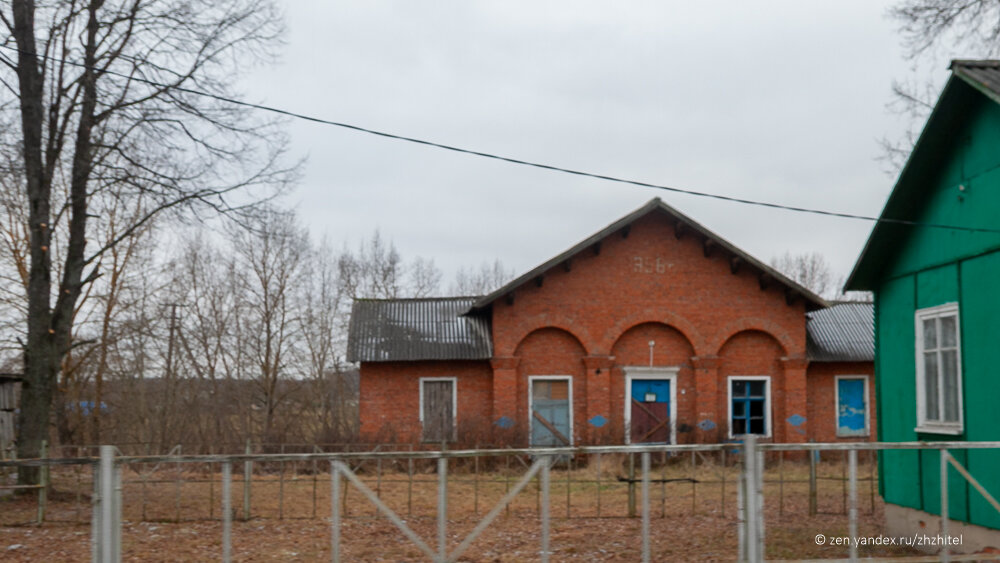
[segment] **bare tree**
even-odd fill
[[[787,276],[825,299],[837,302],[843,301],[864,302],[872,302],[872,296],[870,292],[857,291],[847,292],[842,291],[845,281],[845,277],[835,278],[831,268],[824,256],[817,252],[810,252],[799,254],[793,254],[787,251],[784,255],[772,259],[770,265]]]
[[[305,405],[301,412],[314,412],[314,416],[307,416],[303,422],[316,424],[311,430],[312,437],[320,442],[339,442],[353,437],[357,429],[353,406],[354,392],[349,383],[343,360],[343,351],[346,345],[345,320],[340,318],[347,300],[337,279],[337,259],[328,243],[324,241],[316,249],[307,265],[306,278],[302,286],[301,305],[302,309],[300,317],[302,340],[308,355],[306,366],[313,405]]]
[[[361,239],[356,252],[351,251],[345,244],[337,260],[338,279],[342,293],[349,298],[380,298],[423,297],[432,296],[438,293],[442,275],[431,259],[415,258],[412,263],[405,262],[392,241],[386,241],[377,229],[370,239]]]
[[[920,130],[932,110],[941,85],[935,76],[926,76],[923,69],[930,67],[936,71],[952,53],[959,53],[959,58],[986,58],[1000,55],[1000,4],[994,0],[900,0],[888,13],[897,22],[906,58],[910,61],[914,73],[906,79],[894,81],[892,87],[893,98],[888,106],[890,110],[907,118],[910,126],[901,139],[882,138],[879,142],[882,148],[881,160],[885,161],[887,173],[896,174],[908,158]]]
[[[74,346],[83,346],[82,358],[71,358],[72,351],[65,356],[54,393],[56,400],[56,423],[61,438],[70,433],[66,416],[69,412],[65,401],[61,399],[68,390],[74,390],[75,405],[79,407],[82,388],[92,381],[78,375],[77,365],[93,356],[94,365],[89,374],[92,378],[93,390],[93,407],[89,421],[91,443],[100,443],[104,396],[104,384],[111,367],[111,358],[118,334],[119,317],[137,304],[130,298],[132,283],[140,283],[149,274],[143,271],[151,265],[150,251],[152,222],[148,222],[140,228],[131,230],[128,236],[112,247],[95,262],[93,271],[101,273],[78,301],[74,318]],[[112,207],[103,210],[94,226],[99,241],[116,240],[120,228],[130,228],[138,217],[145,213],[140,201],[111,200]],[[133,203],[137,204],[129,208],[125,207]]]
[[[457,272],[455,280],[450,287],[450,292],[454,295],[485,295],[501,287],[514,278],[514,271],[505,267],[500,258],[491,263],[484,261],[478,269],[472,268],[467,269],[463,267]]]
[[[902,0],[891,9],[890,13],[899,23],[907,53],[911,58],[925,53],[944,43],[956,48],[971,49],[988,56],[1000,54],[1000,4],[993,0]]]
[[[203,441],[214,440],[218,442],[243,436],[249,436],[249,428],[236,429],[231,426],[243,418],[237,414],[247,410],[249,405],[241,395],[227,396],[226,392],[232,381],[241,377],[242,359],[246,347],[241,339],[245,335],[243,331],[236,330],[240,316],[238,309],[243,302],[237,271],[238,266],[233,254],[209,242],[206,233],[199,231],[184,243],[182,253],[173,262],[172,299],[183,305],[183,318],[178,335],[181,352],[178,364],[190,378],[203,382],[208,388],[208,403],[218,405],[210,414],[206,429],[200,421],[198,430]]]
[[[356,254],[349,250],[346,243],[338,259],[338,280],[343,293],[352,298],[363,297],[396,298],[402,295],[404,276],[402,259],[393,243],[384,241],[377,229],[370,240],[361,240]]]
[[[241,309],[244,313],[240,325],[245,332],[244,340],[251,357],[253,372],[252,378],[256,381],[264,417],[262,433],[265,440],[275,441],[275,415],[285,391],[278,383],[283,380],[290,381],[303,374],[295,371],[300,364],[295,356],[299,352],[300,322],[296,291],[303,281],[304,263],[310,253],[307,233],[297,225],[293,214],[270,210],[261,220],[258,228],[251,230],[238,230],[233,237],[233,244],[240,267],[240,288],[245,304]]]
[[[810,252],[799,254],[793,254],[787,251],[784,255],[771,259],[771,266],[820,296],[828,296],[832,290],[837,291],[833,286],[833,277],[829,264],[819,252]]]
[[[23,192],[26,196],[29,245],[23,391],[19,419],[18,455],[35,458],[48,432],[52,384],[72,343],[74,311],[83,291],[100,275],[95,262],[155,216],[170,212],[237,212],[292,178],[279,164],[285,141],[272,124],[219,99],[234,96],[228,86],[248,62],[263,60],[280,32],[280,18],[269,0],[68,0],[40,3],[33,0],[14,0],[0,12],[7,34],[0,42],[4,92],[0,107],[18,114],[21,130],[4,130],[0,149],[19,154]],[[91,228],[88,222],[101,200],[140,198],[146,201],[145,213],[100,247],[88,246]],[[58,241],[62,232],[64,256],[54,265],[52,248]],[[21,471],[21,482],[37,481],[37,471]],[[199,90],[218,97],[204,97]]]
[[[427,259],[417,256],[409,267],[410,277],[408,294],[413,297],[430,297],[438,294],[442,277],[442,273],[435,265],[433,259]]]

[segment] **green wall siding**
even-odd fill
[[[914,278],[906,278],[886,281],[878,293],[878,353],[876,357],[876,387],[880,408],[878,415],[881,435],[878,439],[886,441],[904,441],[915,440],[916,400],[913,374],[907,381],[901,375],[914,370],[915,354],[911,352],[914,340],[914,322],[904,322],[908,311],[913,311],[915,291]],[[915,451],[884,451],[880,459],[883,472],[883,494],[885,501],[920,509],[920,474],[913,469],[919,467],[919,454]]]
[[[921,309],[958,301],[959,296],[958,285],[958,267],[956,263],[920,272],[916,275],[916,308]],[[915,324],[915,318],[912,314],[910,321]]]
[[[961,266],[962,300],[961,318],[964,401],[966,439],[977,441],[1000,441],[1000,345],[1000,251],[963,262]],[[1000,451],[969,451],[968,469],[995,497],[1000,498]],[[970,494],[970,517],[972,521],[1000,529],[1000,515],[973,489]]]
[[[966,122],[957,125],[957,133],[951,136],[950,148],[932,155],[937,161],[934,172],[919,180],[923,186],[908,186],[908,192],[920,195],[920,199],[911,202],[917,212],[910,218],[918,221],[939,224],[995,228],[1000,207],[1000,106],[979,95],[969,108]],[[934,266],[955,262],[957,258],[973,256],[1000,247],[1000,234],[959,231],[934,228],[913,228],[897,247],[898,251],[883,272],[884,279],[903,276]]]
[[[877,309],[878,320],[877,388],[880,404],[880,441],[951,440],[1000,441],[1000,274],[1000,250],[883,282],[878,291]],[[964,434],[959,436],[915,433],[916,419],[915,312],[919,309],[959,301]],[[883,494],[885,501],[940,514],[940,456],[934,451],[916,452],[885,452],[881,461],[884,478]],[[949,470],[949,514],[954,519],[1000,529],[1000,516],[955,470]],[[1000,451],[956,451],[951,452],[995,497],[1000,495]]]
[[[922,477],[922,506],[915,507],[933,514],[940,514],[940,455],[938,451],[923,450],[919,452],[920,458],[920,470]],[[949,518],[953,520],[969,522],[968,497],[969,493],[968,486],[963,477],[953,468],[949,468],[948,478],[949,486]],[[967,467],[967,456],[966,452],[956,450],[950,452],[960,464]]]
[[[876,289],[877,349],[876,359],[880,441],[1000,440],[1000,235],[993,233],[972,233],[920,227],[894,243],[898,251],[886,267]],[[983,98],[968,109],[966,123],[959,124],[949,149],[924,157],[940,159],[935,172],[922,180],[928,184],[908,191],[922,198],[912,204],[919,211],[911,218],[918,221],[1000,229],[1000,106]],[[959,302],[964,435],[916,434],[915,310],[952,302]],[[884,483],[882,487],[885,501],[940,514],[940,455],[934,451],[913,452],[885,452],[880,460]],[[1000,515],[951,468],[949,472],[949,514],[955,519],[1000,529]],[[1000,497],[1000,451],[953,451],[954,455],[995,497]]]

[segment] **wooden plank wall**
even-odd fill
[[[13,442],[15,437],[15,411],[17,403],[17,395],[19,391],[20,382],[12,380],[0,380],[0,459],[6,459],[11,456],[9,449]]]

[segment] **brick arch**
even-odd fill
[[[524,320],[520,325],[520,337],[507,339],[505,345],[501,348],[495,349],[494,356],[513,356],[520,345],[533,333],[548,328],[561,330],[572,336],[580,345],[587,354],[594,349],[594,341],[585,327],[574,324],[568,316],[558,313],[549,313],[542,315],[538,315]]]
[[[580,347],[582,355],[587,355],[587,348],[579,337],[570,330],[560,326],[549,324],[528,331],[518,342],[512,351],[512,356],[517,356],[521,348],[523,343],[533,336],[543,331],[555,331],[563,333],[572,338],[576,345]]]
[[[795,342],[784,328],[775,322],[761,318],[744,318],[730,322],[717,332],[709,348],[711,354],[716,355],[720,353],[724,345],[732,338],[741,332],[754,331],[766,334],[775,340],[782,349],[783,354],[787,356],[792,355],[796,348]]]
[[[631,314],[620,319],[604,334],[598,345],[592,349],[594,354],[609,354],[617,341],[629,330],[639,325],[649,323],[666,325],[678,331],[690,344],[696,356],[708,354],[710,349],[707,341],[691,322],[674,312],[662,307],[658,307]]]

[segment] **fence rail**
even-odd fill
[[[369,517],[387,518],[432,561],[454,561],[503,512],[509,513],[514,499],[535,484],[535,513],[540,525],[540,560],[548,560],[551,538],[549,531],[554,487],[565,488],[565,518],[624,516],[641,517],[640,537],[643,561],[650,561],[654,485],[660,485],[661,517],[666,517],[666,487],[690,487],[691,513],[697,512],[699,487],[718,486],[721,512],[725,512],[729,495],[735,494],[738,513],[740,560],[763,561],[766,534],[763,513],[765,487],[777,485],[778,503],[784,511],[784,486],[810,484],[810,515],[818,513],[814,495],[820,481],[843,482],[843,514],[847,517],[849,536],[857,536],[859,512],[859,484],[867,482],[873,512],[876,477],[872,458],[868,458],[869,478],[859,476],[859,452],[890,450],[941,450],[943,476],[950,464],[1000,511],[1000,504],[948,454],[948,450],[1000,449],[1000,442],[942,442],[798,444],[762,444],[750,437],[740,443],[685,445],[648,445],[436,451],[394,451],[283,453],[240,453],[201,455],[185,454],[175,449],[175,456],[123,455],[112,446],[101,447],[101,456],[0,461],[0,468],[33,467],[75,469],[78,508],[87,466],[92,471],[92,553],[95,561],[120,561],[123,495],[142,495],[142,519],[146,520],[146,488],[164,485],[174,487],[176,498],[174,520],[181,521],[181,489],[197,484],[208,487],[209,518],[223,521],[221,558],[228,562],[232,553],[233,487],[243,485],[243,520],[251,519],[251,489],[256,481],[279,488],[278,518],[284,518],[284,491],[288,483],[312,488],[311,518],[318,517],[320,475],[329,472],[330,530],[332,558],[337,562],[344,518]],[[437,486],[438,545],[431,547],[407,528],[399,505],[395,510],[383,501],[383,489],[394,483],[408,488],[405,516],[412,515],[414,486]],[[448,487],[469,487],[475,499],[475,513],[479,515],[480,495],[489,488],[502,495],[471,533],[449,552],[447,539]],[[610,514],[607,506],[602,514],[601,492],[606,483],[627,491],[628,513]],[[815,452],[844,452],[841,476],[818,475]],[[587,514],[572,502],[571,490],[578,485],[596,485],[597,499],[596,513]],[[809,479],[785,478],[785,458],[790,452],[810,458]],[[628,460],[626,476],[604,479],[600,460],[617,455]],[[348,511],[346,501],[349,488],[359,492],[375,511],[364,514]],[[496,462],[503,458],[502,480],[480,478],[480,466]],[[596,477],[581,475],[574,461],[590,457],[596,461]],[[422,478],[414,468],[422,464],[436,478]],[[858,549],[856,543],[847,547],[848,560],[857,560]],[[513,478],[512,462],[527,471],[518,479]],[[243,463],[243,481],[234,480],[233,469]],[[777,466],[778,479],[764,477],[770,457],[772,478]],[[942,479],[942,495],[947,495],[947,479]],[[951,556],[945,549],[939,556],[944,561]],[[288,464],[293,468],[291,480],[285,472]],[[173,478],[156,477],[169,470]],[[947,517],[945,513],[942,533],[947,533]],[[977,560],[992,559],[989,555],[978,554]],[[555,467],[564,467],[562,473],[552,473]],[[636,475],[635,456],[641,461]],[[706,468],[713,479],[703,478]],[[657,455],[659,468],[652,466]]]

